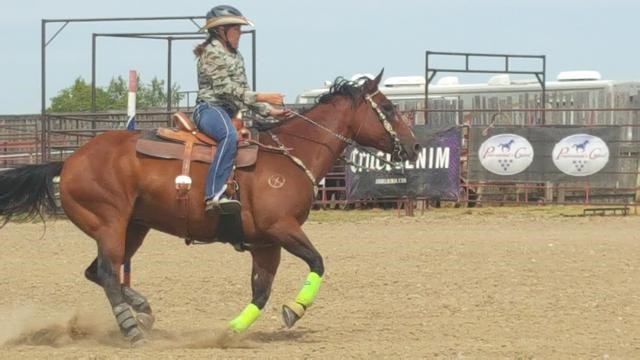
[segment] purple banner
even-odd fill
[[[423,127],[415,127],[414,132],[422,148],[416,161],[404,163],[404,169],[398,166],[394,167],[385,163],[365,152],[359,147],[354,147],[347,149],[347,158],[358,166],[351,165],[347,166],[346,177],[347,199],[350,201],[388,198],[417,197],[446,200],[457,200],[460,186],[460,146],[461,136],[460,129],[455,127],[439,130],[427,129]],[[377,152],[378,156],[389,160],[389,155]],[[374,154],[378,150],[366,149]]]

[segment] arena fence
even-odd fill
[[[40,121],[40,117],[35,115],[17,115],[15,116],[0,116],[0,168],[8,168],[23,164],[32,164],[38,162],[39,150],[41,146],[39,127]]]
[[[445,106],[429,110],[413,109],[402,111],[404,119],[420,133],[422,129],[427,129],[437,137],[440,131],[457,127],[460,139],[458,152],[451,160],[451,167],[457,162],[459,180],[455,196],[442,196],[432,191],[436,185],[425,179],[418,190],[397,188],[388,196],[384,196],[384,188],[370,196],[353,197],[354,185],[351,166],[339,161],[321,183],[315,206],[319,208],[334,208],[378,206],[383,207],[412,207],[417,203],[422,207],[448,200],[462,206],[475,206],[481,204],[576,204],[638,205],[640,196],[640,108],[612,108],[548,109],[543,123],[540,109],[463,110]],[[124,111],[104,113],[61,113],[47,114],[43,121],[37,116],[0,117],[0,168],[63,159],[96,135],[109,130],[126,128],[127,115]],[[165,111],[138,112],[136,120],[138,129],[149,129],[170,124],[170,113]],[[607,152],[606,159],[600,153],[593,159],[584,156],[583,152],[605,143]],[[510,141],[513,148],[532,150],[532,158],[522,163],[522,153],[516,155],[505,147]],[[568,138],[569,142],[565,141],[564,165],[558,165],[558,144]],[[382,169],[369,169],[373,176],[388,177]],[[586,142],[584,150],[574,147]],[[389,181],[382,181],[381,186],[390,186]],[[494,156],[487,161],[486,154]]]
[[[364,190],[378,195],[370,198],[352,198],[353,186],[362,187],[361,183],[354,183],[349,174],[349,167],[335,166],[338,171],[327,177],[317,205],[324,207],[340,207],[372,204],[383,207],[385,202],[402,200],[427,206],[445,201],[452,201],[461,206],[524,204],[567,204],[621,206],[637,205],[640,195],[640,109],[635,108],[523,109],[501,109],[466,110],[441,104],[428,111],[413,109],[402,111],[404,119],[416,129],[430,129],[435,139],[443,140],[445,131],[453,127],[460,129],[459,167],[459,186],[455,198],[432,192],[443,186],[442,177],[433,179],[425,186],[405,187],[402,198],[397,192],[399,184],[389,185],[389,173],[371,168],[369,184],[379,182],[378,190],[373,185]],[[514,154],[518,150],[527,149],[531,154]],[[448,176],[455,170],[453,161],[448,169]],[[526,142],[526,146],[518,142],[510,143],[514,138]],[[385,192],[392,193],[391,197],[380,196]],[[415,175],[408,174],[408,184]]]
[[[635,205],[640,199],[640,108],[582,108],[576,109],[566,108],[562,109],[547,109],[546,121],[541,122],[540,109],[487,110],[455,111],[458,125],[464,128],[461,154],[461,202],[468,203],[597,204]],[[521,153],[516,155],[517,148]]]
[[[46,127],[43,144],[45,160],[63,160],[71,154],[78,148],[99,134],[112,130],[125,130],[128,117],[127,112],[107,112],[103,113],[54,113],[46,115],[43,123]],[[164,111],[147,111],[136,113],[136,127],[141,130],[170,125],[170,112]]]

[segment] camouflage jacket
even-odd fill
[[[198,92],[198,100],[208,101],[211,104],[232,102],[239,109],[247,109],[247,107],[263,116],[268,116],[269,112],[269,106],[265,103],[256,102],[256,93],[249,88],[245,71],[243,56],[239,53],[234,54],[226,51],[223,45],[218,40],[214,40],[204,48],[204,52],[200,55],[197,62],[198,80],[199,91]]]

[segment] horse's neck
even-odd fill
[[[318,181],[326,175],[331,169],[336,160],[346,147],[346,143],[327,131],[303,119],[295,119],[274,131],[284,146],[292,149],[291,153],[302,160],[304,164],[311,172]],[[347,136],[348,122],[352,116],[354,109],[341,103],[320,104],[304,115],[315,122],[330,130],[332,133]]]

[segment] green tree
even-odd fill
[[[166,84],[164,80],[161,80],[154,77],[149,84],[139,87],[138,92],[138,99],[137,103],[140,108],[149,108],[166,107],[167,103]],[[176,104],[185,96],[183,94],[179,94],[180,88],[175,82],[171,87],[172,99],[173,103]]]
[[[151,83],[147,85],[139,87],[138,92],[139,99],[138,103],[141,108],[151,108],[155,107],[166,106],[166,101],[165,84],[164,80],[160,80],[154,77],[151,81]]]
[[[51,99],[51,106],[49,110],[55,112],[74,112],[91,111],[91,85],[86,82],[82,77],[78,77],[71,86],[61,90],[58,95]],[[104,108],[110,101],[109,96],[102,88],[96,88],[96,103],[98,108]]]
[[[82,77],[78,77],[72,85],[59,91],[57,95],[51,98],[51,105],[48,110],[52,112],[82,112],[91,111],[91,85],[85,81]],[[106,87],[96,87],[96,111],[117,110],[125,110],[127,106],[128,96],[128,86],[122,75],[111,79],[109,83]],[[166,86],[165,81],[154,77],[149,84],[143,83],[138,76],[138,86],[136,106],[141,110],[153,108],[164,108],[167,104]],[[180,88],[175,82],[172,86],[172,99],[175,105],[179,101],[182,96],[178,93]]]
[[[109,103],[107,106],[107,110],[119,110],[127,108],[128,94],[128,86],[123,77],[119,76],[116,78],[112,78],[106,90],[109,97]]]

